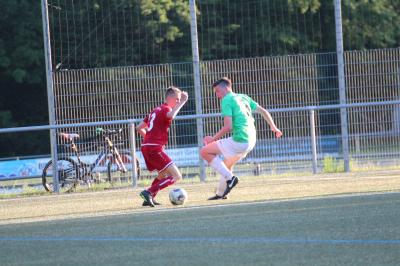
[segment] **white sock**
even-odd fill
[[[231,171],[227,168],[223,161],[218,157],[215,157],[210,163],[210,165],[211,167],[225,178],[225,180],[229,180],[231,179],[233,175]]]
[[[221,176],[217,187],[216,194],[216,195],[221,196],[223,195],[225,191],[227,186],[226,179],[222,176]]]

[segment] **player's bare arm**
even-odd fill
[[[146,123],[142,121],[137,127],[136,125],[136,129],[139,134],[144,138],[146,136],[147,130],[146,132],[147,127],[148,127]]]
[[[218,140],[228,133],[231,132],[232,128],[232,117],[228,116],[225,116],[224,119],[224,126],[213,136],[208,136],[204,137],[203,141],[205,145]]]
[[[173,107],[171,111],[167,113],[167,117],[171,119],[174,119],[180,110],[184,105],[187,102],[188,98],[188,93],[186,91],[182,91],[180,95],[180,98],[178,103]]]
[[[266,120],[269,125],[271,129],[275,134],[276,137],[279,138],[283,135],[283,134],[275,124],[275,123],[271,115],[267,110],[260,106],[258,106],[255,111],[260,114],[261,114],[264,119],[265,120]]]

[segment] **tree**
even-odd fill
[[[392,0],[388,0],[370,1],[366,0],[354,1],[343,1],[343,29],[345,48],[350,50],[371,49],[391,47],[397,47],[400,43],[400,1]]]
[[[0,16],[0,23],[2,26],[0,29],[0,74],[1,78],[11,79],[18,83],[37,84],[42,82],[44,70],[43,65],[44,61],[43,50],[43,45],[41,13],[41,8],[37,1],[22,1],[24,0],[8,1],[2,0],[2,16]]]
[[[0,29],[0,88],[1,92],[0,103],[0,127],[10,127],[37,124],[43,124],[47,122],[47,111],[46,88],[44,80],[45,75],[41,13],[40,4],[36,1],[7,1],[1,0],[2,12],[0,19],[1,28]],[[2,148],[0,152],[0,156],[8,156],[26,154],[35,154],[48,153],[48,141],[46,132],[21,134],[4,134],[0,135],[0,145]]]

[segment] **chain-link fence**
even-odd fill
[[[219,113],[220,109],[219,101],[214,95],[211,84],[221,76],[229,76],[234,82],[234,91],[248,94],[261,105],[269,109],[289,108],[289,111],[273,113],[276,122],[284,132],[284,138],[276,140],[261,117],[257,117],[256,124],[258,131],[258,145],[243,163],[252,171],[262,163],[261,172],[297,170],[311,170],[310,161],[312,157],[310,137],[310,118],[308,108],[290,112],[290,108],[310,106],[320,106],[339,103],[339,94],[337,80],[337,65],[334,53],[208,61],[201,62],[201,98],[203,114]],[[189,92],[190,99],[181,114],[195,114],[195,103],[191,63],[178,64],[135,67],[62,71],[55,73],[55,91],[57,107],[57,123],[61,124],[68,123],[111,120],[116,119],[141,119],[150,112],[152,108],[162,103],[164,90],[170,85],[175,85]],[[366,160],[371,159],[371,164],[378,164],[389,161],[396,166],[399,149],[399,109],[397,105],[348,108],[351,159],[354,169],[359,169]],[[387,49],[345,53],[347,94],[348,103],[387,101],[399,100],[400,49]],[[320,170],[334,171],[332,164],[337,164],[338,172],[342,158],[340,113],[338,108],[326,110],[317,110],[315,114],[316,119],[317,149]],[[192,120],[176,121],[171,128],[168,149],[171,154],[175,154],[178,165],[194,167],[198,164],[197,136],[196,121]],[[221,127],[222,119],[213,117],[203,119],[204,135],[214,134]],[[94,129],[84,128],[82,134],[93,134]],[[127,133],[122,143],[128,143]],[[139,139],[135,146],[140,147]]]

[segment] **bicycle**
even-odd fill
[[[101,137],[103,144],[101,150],[96,159],[93,163],[86,163],[81,160],[81,156],[76,144],[75,138],[76,140],[80,137],[78,133],[59,133],[58,136],[62,138],[68,144],[64,144],[73,152],[75,159],[70,156],[62,156],[58,159],[57,164],[58,177],[60,192],[70,192],[75,189],[78,183],[87,184],[89,187],[92,183],[100,181],[93,176],[93,175],[105,170],[101,169],[102,164],[107,166],[107,181],[111,183],[113,173],[118,172],[123,173],[127,173],[127,169],[125,163],[131,161],[131,156],[130,152],[124,151],[119,151],[111,139],[113,136],[121,134],[122,129],[116,130],[106,130],[102,128],[97,128],[96,131],[97,135]],[[53,162],[51,159],[45,166],[42,173],[42,184],[46,191],[53,192],[53,177],[52,173],[53,169]],[[140,167],[138,159],[136,158],[137,177],[140,177]]]

